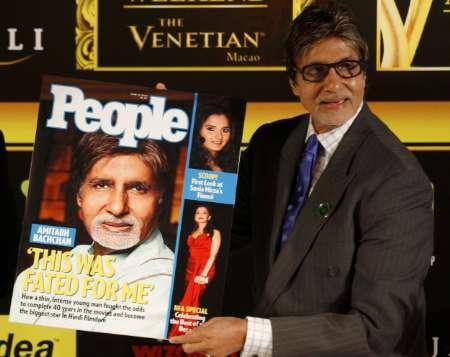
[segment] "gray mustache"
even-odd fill
[[[96,221],[101,224],[102,223],[106,223],[108,222],[116,224],[123,224],[134,225],[138,222],[137,221],[133,216],[126,216],[119,218],[107,213],[104,213],[96,217]]]

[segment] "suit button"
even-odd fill
[[[340,274],[340,270],[339,267],[333,266],[329,266],[327,269],[327,276],[330,277],[335,277],[339,275]]]

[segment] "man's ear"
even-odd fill
[[[299,85],[295,80],[291,79],[289,79],[289,83],[292,93],[301,100],[300,98],[300,94]]]
[[[77,204],[80,208],[82,204],[82,201],[80,193],[79,192],[76,194],[76,198]]]
[[[365,100],[368,89],[367,74],[366,72],[363,72],[364,80],[364,95],[363,99]]]

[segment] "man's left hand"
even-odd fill
[[[183,350],[187,353],[203,353],[206,355],[217,357],[226,356],[232,353],[239,351],[243,348],[245,342],[247,329],[247,320],[231,317],[218,317],[210,320],[195,329],[188,331],[186,335],[173,337],[168,340],[172,343],[182,344]]]

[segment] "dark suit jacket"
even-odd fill
[[[251,242],[254,265],[253,291],[256,305],[253,315],[271,318],[273,332],[273,356],[425,356],[424,322],[425,308],[423,285],[432,254],[433,234],[432,191],[430,182],[413,156],[378,118],[365,106],[345,135],[299,215],[291,234],[278,256],[275,247],[307,132],[308,116],[302,116],[265,125],[258,129],[241,159],[233,237],[235,241]]]

